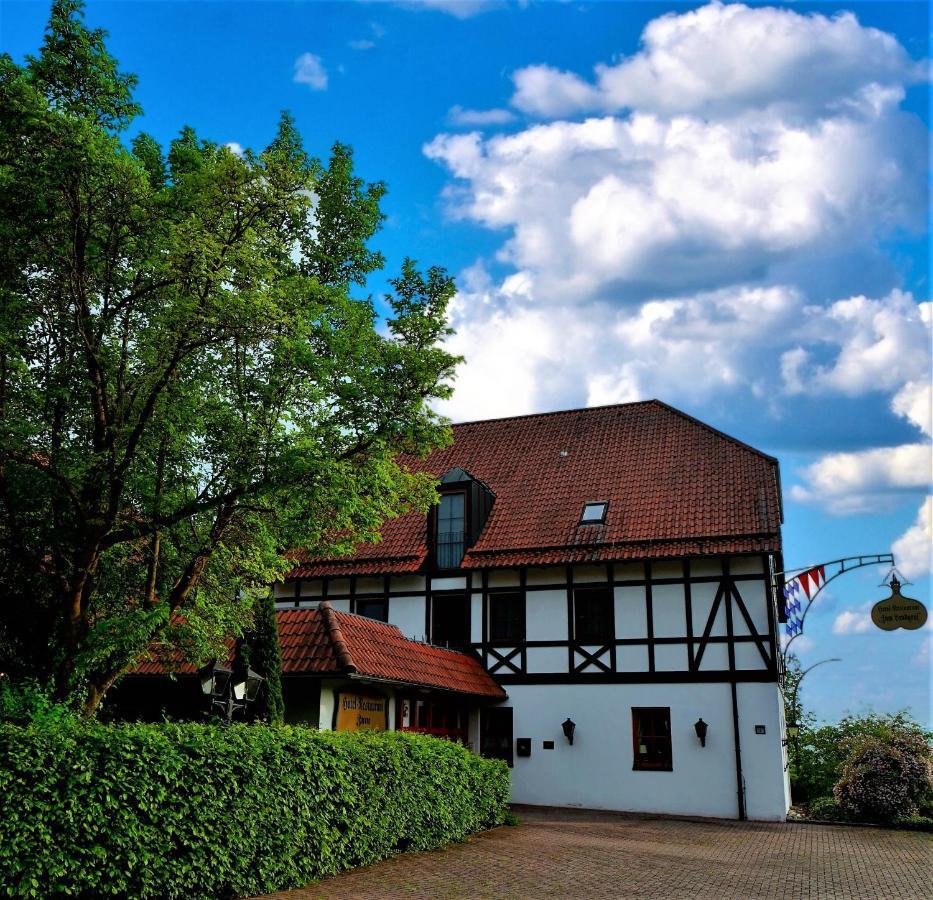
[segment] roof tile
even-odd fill
[[[351,675],[504,700],[507,695],[474,657],[457,651],[421,643],[406,638],[397,627],[358,615],[336,611],[325,600],[315,608],[277,610],[283,674]],[[170,671],[178,674],[193,675],[197,669],[184,661],[179,653],[168,657],[152,658],[137,665],[131,674],[160,675]]]
[[[570,563],[584,558],[605,560],[687,555],[766,552],[780,549],[781,506],[777,460],[657,400],[453,425],[454,443],[422,459],[402,458],[411,469],[440,475],[457,465],[488,485],[496,498],[481,536],[464,557],[463,568]],[[289,574],[290,578],[420,571],[427,561],[425,516],[412,513],[384,523],[381,542],[358,545],[354,557],[332,560],[306,559]],[[585,501],[609,501],[605,524],[594,527],[577,524]]]

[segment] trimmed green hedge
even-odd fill
[[[432,849],[504,821],[509,792],[509,774],[504,762],[483,759],[456,744],[415,734],[336,734],[299,727],[233,726],[226,728],[191,724],[79,726],[66,722],[24,727],[0,723],[0,894],[42,897],[57,895],[208,898],[245,896],[297,886],[349,867],[369,863],[400,850]]]

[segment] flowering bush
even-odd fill
[[[927,741],[920,735],[894,731],[886,736],[874,735],[855,736],[844,741],[843,746],[848,755],[842,767],[841,777],[833,789],[834,797],[843,811],[852,817],[871,821],[890,822],[897,818],[916,815],[921,807],[927,803],[933,788],[933,755]]]

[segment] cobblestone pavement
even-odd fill
[[[933,898],[933,835],[860,827],[677,820],[577,810],[518,808],[519,826],[498,828],[438,851],[402,855],[295,890],[272,895],[287,900],[317,900],[321,898],[408,898],[414,900],[537,898],[715,898],[721,900],[824,898]]]

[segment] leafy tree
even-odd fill
[[[434,495],[431,480],[396,463],[398,453],[422,453],[449,440],[448,426],[428,407],[431,399],[447,397],[456,359],[442,349],[453,282],[437,267],[422,273],[407,260],[387,300],[392,315],[381,330],[371,301],[351,297],[384,262],[367,244],[380,225],[383,184],[365,184],[353,174],[351,151],[338,143],[327,165],[308,156],[287,114],[267,149],[241,157],[185,128],[166,150],[144,133],[127,145],[123,136],[139,109],[133,99],[134,82],[107,52],[103,32],[85,26],[81,0],[56,0],[41,52],[21,65],[0,56],[0,623],[0,668],[19,678],[36,676],[91,715],[113,682],[153,643],[200,661],[222,650],[222,641],[249,626],[254,593],[285,570],[284,549],[332,554],[377,537],[382,521],[411,508],[427,509]]]
[[[860,716],[846,716],[837,723],[802,729],[800,736],[800,753],[794,786],[796,798],[804,802],[832,796],[834,788],[841,777],[852,747],[861,740],[870,739],[888,743],[904,738],[915,739],[928,744],[933,736],[904,712],[882,715],[871,713]]]

